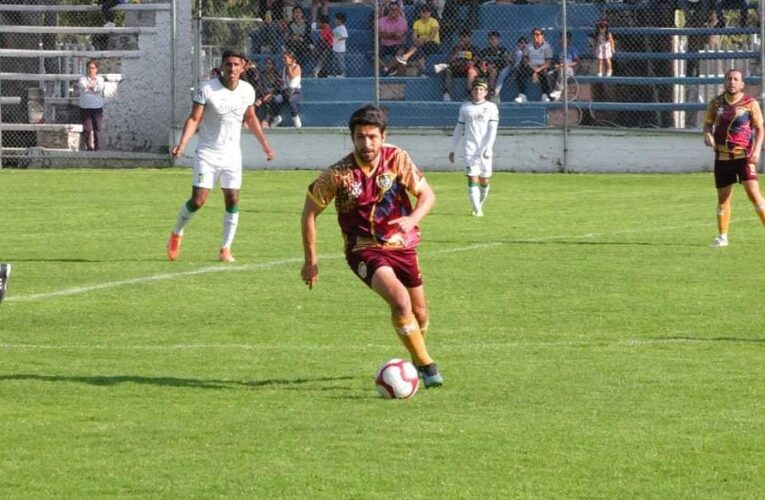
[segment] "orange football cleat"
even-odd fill
[[[167,255],[170,261],[174,261],[178,258],[180,251],[181,244],[182,240],[182,236],[172,232],[167,245]]]
[[[227,247],[222,247],[219,252],[219,258],[221,262],[235,262],[235,259],[231,253],[230,249]]]

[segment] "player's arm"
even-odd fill
[[[304,264],[301,271],[301,277],[306,284],[311,289],[318,279],[318,256],[316,250],[317,233],[316,220],[318,216],[324,209],[312,199],[311,196],[307,196],[305,202],[301,218],[301,228],[304,253]]]
[[[715,144],[713,132],[714,132],[714,124],[716,115],[717,107],[717,103],[716,98],[709,103],[707,108],[705,116],[705,120],[703,128],[704,140],[705,145],[713,148]]]
[[[417,227],[422,219],[430,212],[435,203],[435,194],[424,178],[420,178],[418,191],[415,195],[416,201],[415,206],[411,214],[405,216],[390,220],[389,224],[398,226],[399,230],[405,233]]]
[[[453,131],[453,133],[450,147],[449,158],[450,163],[454,163],[455,157],[455,152],[460,140],[464,134],[464,128],[465,120],[463,112],[463,108],[461,106],[459,113],[457,122]]]
[[[184,124],[180,141],[172,148],[172,155],[177,158],[182,152],[188,142],[195,133],[203,116],[204,109],[204,105],[195,102],[192,107],[191,113]]]
[[[765,139],[765,128],[763,128],[763,123],[762,114],[759,110],[759,105],[757,105],[756,117],[752,124],[752,127],[755,132],[755,140],[752,152],[749,158],[749,162],[759,166],[760,156],[763,144],[763,140]]]
[[[272,160],[275,155],[267,140],[254,110],[254,106],[250,105],[245,112],[245,122],[253,135],[257,139],[260,144],[262,149],[266,156],[268,161]]]
[[[498,116],[492,116],[489,120],[486,133],[483,139],[482,149],[481,149],[483,157],[487,159],[491,158],[492,156],[493,149],[497,134],[498,126]]]

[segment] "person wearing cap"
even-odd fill
[[[498,107],[492,102],[486,100],[488,93],[488,83],[483,79],[476,78],[472,83],[470,93],[470,100],[461,105],[457,121],[453,133],[449,155],[449,162],[454,164],[456,148],[462,139],[468,190],[468,195],[472,209],[472,215],[476,217],[483,217],[482,209],[489,192],[490,179],[492,175],[492,166],[493,148],[496,138],[499,121]]]
[[[597,24],[593,36],[594,57],[597,59],[597,77],[605,76],[609,77],[613,75],[612,63],[612,59],[615,52],[615,43],[613,35],[609,32],[607,19],[600,19]]]
[[[499,32],[495,30],[488,33],[488,45],[480,52],[480,59],[488,72],[489,98],[495,102],[499,102],[499,92],[502,88],[502,84],[509,74],[512,69],[511,63],[512,59],[511,54],[506,47],[501,45],[501,36]],[[479,74],[479,77],[484,76]]]

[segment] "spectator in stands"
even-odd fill
[[[263,18],[263,23],[256,29],[251,30],[249,33],[251,40],[251,54],[257,54],[264,53],[268,54],[281,53],[283,49],[284,42],[282,29],[277,22],[273,20],[272,11],[268,10]]]
[[[714,172],[718,203],[717,220],[719,233],[712,243],[713,248],[727,247],[733,185],[737,182],[741,183],[761,222],[765,225],[765,200],[760,191],[758,176],[760,155],[765,137],[762,112],[757,100],[744,93],[744,84],[742,72],[732,68],[725,73],[725,92],[712,100],[707,109],[704,128],[704,141],[706,145],[714,148],[715,155]]]
[[[305,21],[303,12],[301,7],[295,6],[293,10],[293,17],[287,27],[285,46],[285,50],[289,51],[294,54],[299,64],[304,65],[312,49],[312,43],[309,24]]]
[[[448,158],[450,163],[454,163],[456,149],[461,140],[464,140],[465,172],[466,172],[469,198],[472,208],[472,216],[483,217],[482,207],[488,195],[492,168],[493,147],[496,137],[499,119],[498,107],[494,103],[487,101],[488,85],[486,81],[481,79],[474,79],[470,93],[470,101],[461,105],[457,122],[454,129]]]
[[[440,45],[440,27],[438,21],[431,16],[432,9],[427,3],[420,8],[419,17],[413,24],[412,29],[412,46],[402,55],[396,57],[396,61],[400,64],[406,66],[410,58],[415,57],[420,70],[424,70],[425,64],[424,56],[438,52]]]
[[[272,20],[275,21],[279,26],[284,19],[284,4],[283,0],[260,0],[259,7],[259,16],[261,19],[265,19],[267,13],[270,12]]]
[[[613,73],[612,58],[616,51],[614,38],[608,29],[608,20],[602,19],[598,21],[593,34],[593,54],[597,61],[597,76],[601,77],[604,76],[610,77]]]
[[[500,102],[499,94],[502,84],[509,74],[512,69],[512,56],[506,47],[501,45],[501,37],[499,32],[495,30],[488,33],[488,46],[480,52],[480,58],[485,64],[488,74],[482,77],[487,79],[489,87],[489,98],[495,102]]]
[[[561,44],[557,59],[549,75],[554,89],[550,95],[553,100],[558,100],[561,96],[565,83],[574,76],[580,58],[578,49],[572,42],[572,32],[566,31],[567,38],[565,57],[563,54],[563,34],[561,34]]]
[[[378,63],[381,75],[394,75],[397,65],[394,61],[396,56],[400,56],[404,53],[406,46],[408,27],[406,20],[403,15],[401,5],[396,1],[388,3],[388,10],[387,15],[379,18],[378,23],[380,59]]]
[[[302,100],[302,69],[294,54],[287,49],[282,55],[283,65],[281,84],[281,94],[274,99],[275,103],[275,116],[270,126],[275,127],[282,123],[281,113],[282,109],[285,105],[289,106],[294,128],[302,128],[302,123],[299,113]]]
[[[319,5],[321,2],[321,14],[325,16],[329,17],[329,0],[311,0],[311,23],[313,24],[317,22],[319,10]]]
[[[526,89],[529,80],[540,86],[542,94],[540,99],[544,102],[550,102],[549,91],[549,82],[547,76],[547,72],[551,65],[553,53],[551,46],[544,39],[544,35],[541,29],[537,27],[532,30],[532,36],[533,40],[531,45],[527,45],[524,51],[523,59],[516,75],[516,84],[520,93],[514,101],[520,103],[527,102]]]
[[[260,80],[263,91],[259,98],[256,95],[256,112],[263,128],[270,126],[272,122],[278,114],[281,105],[276,102],[276,97],[281,95],[282,82],[281,77],[275,66],[275,61],[270,57],[266,57],[263,62],[263,70],[260,75]]]
[[[97,59],[89,59],[86,65],[86,75],[79,78],[78,82],[79,98],[79,105],[81,112],[81,117],[86,151],[96,151],[100,149],[100,138],[99,136],[103,126],[103,115],[105,82],[102,76],[98,75],[99,63]]]
[[[179,256],[184,230],[195,215],[206,203],[210,192],[217,180],[223,193],[225,209],[219,259],[223,262],[235,261],[230,249],[234,240],[239,220],[239,202],[242,177],[241,131],[243,118],[250,131],[259,143],[269,161],[275,156],[254,113],[254,91],[250,85],[240,80],[246,59],[242,54],[227,50],[223,53],[220,68],[222,77],[203,82],[195,94],[191,111],[184,124],[180,140],[171,150],[173,157],[179,157],[190,140],[199,131],[193,170],[192,194],[181,206],[167,246],[168,260],[175,261]]]
[[[105,21],[104,27],[115,27],[116,17],[116,13],[112,9],[117,5],[124,4],[128,3],[128,0],[98,0],[98,4],[101,6],[101,10]]]
[[[462,30],[457,43],[451,50],[448,57],[448,61],[445,68],[439,64],[437,70],[442,73],[442,79],[443,101],[452,101],[451,95],[453,91],[453,76],[466,77],[466,85],[468,90],[471,89],[473,80],[478,76],[475,64],[480,51],[471,41],[471,32],[468,30]]]
[[[524,54],[527,46],[527,41],[525,37],[521,36],[517,40],[515,49],[511,52],[511,62],[498,76],[495,88],[495,102],[497,103],[501,102],[500,95],[506,79],[512,74],[517,76],[522,66]]]
[[[335,26],[332,31],[333,42],[332,43],[333,58],[335,65],[336,76],[342,78],[346,78],[346,70],[345,59],[347,46],[346,42],[348,38],[348,32],[345,25],[346,15],[344,12],[339,12],[335,14]]]
[[[318,20],[318,34],[315,45],[314,52],[315,63],[312,74],[313,78],[324,77],[328,76],[327,69],[331,63],[333,39],[332,30],[329,24],[329,19],[324,15],[319,15]]]

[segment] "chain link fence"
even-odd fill
[[[105,154],[166,153],[169,130],[183,122],[190,106],[190,91],[214,73],[224,49],[233,48],[245,53],[254,64],[246,77],[258,90],[258,114],[265,127],[292,127],[298,114],[304,127],[344,127],[350,112],[363,103],[376,102],[389,108],[393,127],[452,127],[473,78],[488,80],[492,98],[500,105],[501,127],[603,127],[680,129],[701,127],[706,102],[722,91],[723,72],[734,67],[743,71],[750,94],[761,95],[763,49],[760,2],[740,0],[509,1],[447,0],[370,0],[361,3],[303,0],[137,0],[124,4],[118,1],[63,0],[54,4],[12,0],[0,4],[0,126],[3,166],[23,162],[31,150],[43,155],[58,151],[81,152],[94,146],[80,107],[81,85],[89,59],[98,59],[104,101],[103,130],[97,147]],[[284,66],[286,50],[301,67],[302,76],[289,90]]]

